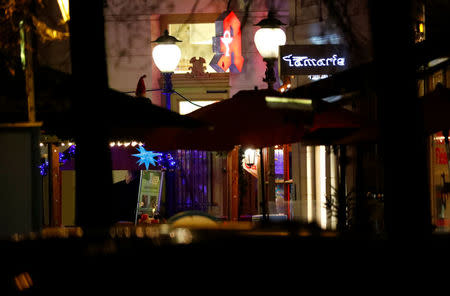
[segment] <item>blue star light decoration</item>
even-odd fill
[[[141,146],[140,146],[136,149],[141,153],[137,154],[131,154],[134,156],[140,158],[137,162],[140,165],[145,164],[146,170],[148,170],[149,163],[150,164],[152,164],[154,166],[156,166],[155,160],[154,158],[163,154],[159,153],[156,153],[152,151],[149,151],[145,150],[145,148]]]

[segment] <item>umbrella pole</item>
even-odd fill
[[[447,160],[448,170],[449,176],[450,174],[450,146],[448,136],[449,138],[449,132],[448,130],[444,130],[442,131],[444,138],[446,150]],[[445,187],[445,184],[444,185]]]
[[[346,145],[340,145],[339,154],[340,152],[339,159],[339,171],[340,169],[339,176],[338,195],[338,199],[337,228],[340,233],[345,232],[347,225],[347,207],[346,184],[346,167],[347,163],[346,154]]]
[[[266,205],[265,190],[265,186],[264,169],[263,150],[261,147],[259,150],[260,155],[259,159],[260,163],[260,179],[261,177],[260,183],[261,189],[260,187],[261,193],[261,202],[262,214],[263,222],[266,222],[268,220],[267,213]]]

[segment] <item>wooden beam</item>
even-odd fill
[[[49,173],[50,181],[49,183],[51,187],[49,188],[50,196],[50,209],[51,207],[50,216],[50,226],[61,226],[62,222],[62,211],[61,213],[62,205],[62,200],[61,175],[59,159],[59,152],[58,147],[54,144],[49,144],[49,159],[51,159],[49,163]]]

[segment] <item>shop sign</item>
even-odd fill
[[[210,66],[217,72],[224,72],[229,69],[231,73],[238,73],[242,71],[244,60],[241,49],[241,25],[239,20],[233,11],[226,11],[220,15],[218,19],[215,22],[216,35],[213,39],[213,50],[215,54],[210,62]]]
[[[280,47],[280,51],[279,66],[281,75],[311,75],[332,74],[347,69],[349,61],[345,52],[345,48],[341,45],[285,45]]]

